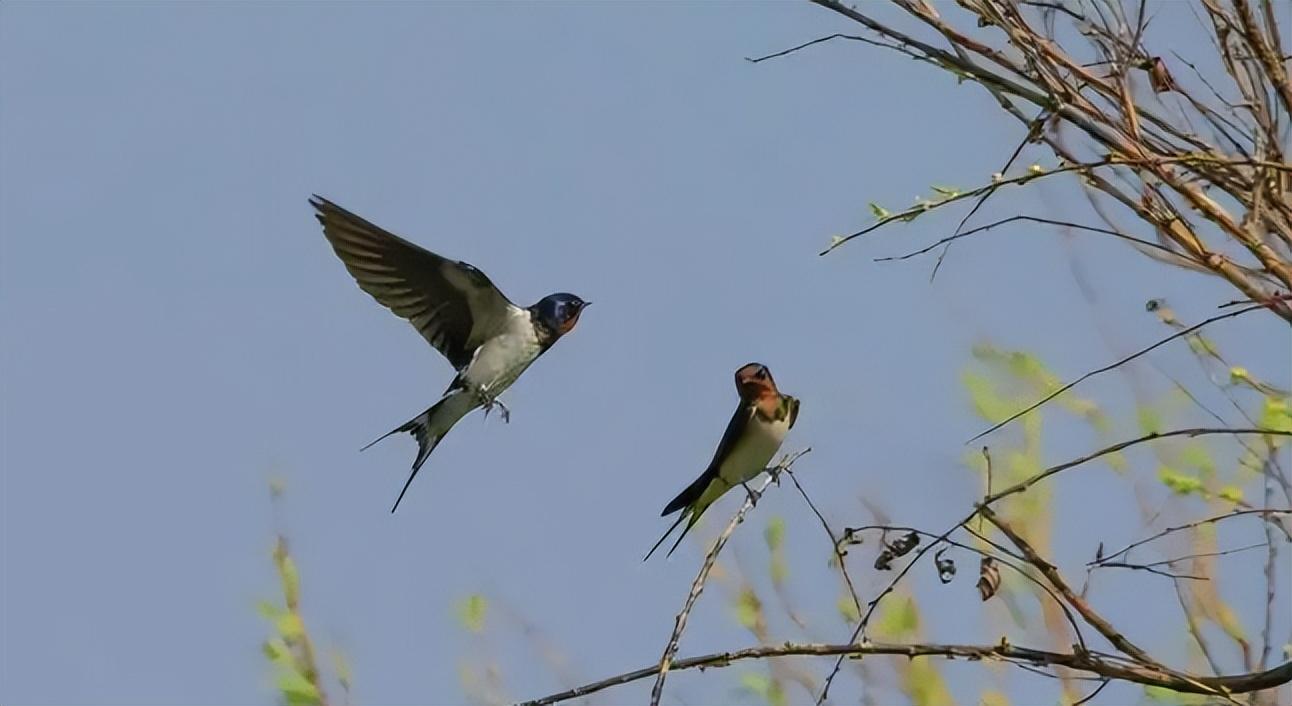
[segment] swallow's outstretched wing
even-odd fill
[[[689,521],[666,556],[670,556],[706,509],[732,485],[719,474],[722,463],[734,449],[737,442],[745,433],[755,414],[755,406],[742,401],[733,415],[707,468],[697,479],[666,505],[660,516],[684,510],[677,520],[655,544],[642,561],[649,559],[662,543],[685,519]],[[707,493],[715,483],[724,485],[716,495]]]
[[[422,248],[367,221],[326,199],[316,195],[310,200],[327,239],[361,289],[398,315],[410,321],[426,340],[459,370],[469,364],[476,348],[503,328],[510,312],[516,308],[485,274],[470,264],[445,258]]]

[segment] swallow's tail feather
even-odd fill
[[[648,560],[669,535],[686,519],[687,524],[666,555],[670,556],[677,548],[682,540],[717,496],[707,497],[716,480],[721,480],[716,473],[706,471],[669,503],[664,509],[660,516],[666,516],[679,510],[684,510],[642,561]]]
[[[457,391],[446,395],[434,405],[411,420],[375,440],[362,449],[367,449],[378,442],[394,434],[407,432],[413,435],[418,444],[418,451],[412,466],[412,470],[391,511],[394,513],[418,472],[431,453],[446,434],[460,419],[477,406],[472,396],[462,391]]]
[[[642,560],[646,562],[662,544],[685,519],[687,522],[684,528],[666,554],[666,558],[671,556],[685,537],[697,522],[700,516],[708,506],[700,508],[692,508],[680,514],[678,518],[655,544]]]
[[[645,557],[643,558],[643,562],[648,560],[660,546],[687,517],[687,513],[682,513],[677,519],[652,547]],[[683,536],[686,534],[684,530]],[[672,553],[670,549],[670,554]]]
[[[684,489],[681,493],[668,503],[660,515],[666,516],[674,512],[694,504],[700,499],[716,476],[717,475],[706,470],[691,484]]]

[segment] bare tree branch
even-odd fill
[[[1273,688],[1292,681],[1292,661],[1262,672],[1213,677],[1193,677],[1103,658],[1092,653],[1067,654],[1014,646],[1003,640],[995,646],[945,644],[895,644],[891,643],[841,644],[786,644],[771,646],[761,646],[676,660],[669,665],[672,671],[726,667],[736,662],[790,656],[836,656],[844,658],[874,655],[889,655],[911,658],[936,656],[950,659],[995,660],[1023,665],[1054,665],[1102,676],[1186,693],[1215,694],[1220,693],[1243,694]],[[548,706],[656,675],[660,669],[660,665],[652,665],[530,701],[520,702],[520,706]]]

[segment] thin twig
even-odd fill
[[[1074,380],[1061,386],[1039,400],[971,438],[965,443],[970,443],[997,430],[1039,407],[1091,377],[1113,370],[1174,340],[1194,332],[1210,324],[1257,310],[1265,309],[1265,305],[1256,305],[1211,317],[1160,340],[1132,354],[1110,364],[1086,373]]]
[[[746,57],[746,61],[753,63],[758,63],[772,59],[782,57],[810,47],[837,39],[843,39],[865,43],[871,45],[903,52],[903,48],[899,46],[864,37],[840,33],[836,33],[799,44],[793,47],[758,57]],[[925,57],[913,57],[923,60]]]
[[[1136,548],[1156,540],[1166,535],[1204,525],[1219,522],[1231,518],[1249,515],[1271,516],[1276,515],[1292,515],[1292,510],[1264,509],[1253,509],[1236,511],[1210,517],[1178,526],[1169,527],[1147,538],[1134,542],[1119,550],[1087,564],[1089,567],[1115,560]]]
[[[1073,703],[1073,706],[1080,706],[1090,701],[1102,691],[1111,681],[1111,679],[1106,678],[1101,680],[1100,685],[1094,689],[1091,693],[1079,700]]]
[[[1162,570],[1146,565],[1133,564],[1118,562],[1110,562],[1112,563],[1101,564],[1098,568],[1121,568],[1146,571],[1146,572],[1173,579],[1180,579],[1208,581],[1210,577],[1187,574],[1181,574]]]
[[[960,235],[962,230],[967,223],[996,191],[998,187],[993,187],[980,196],[969,211],[961,220],[957,226],[951,238],[943,240],[946,244],[940,253],[930,274],[930,282],[935,278],[947,255],[953,241]],[[1023,140],[1019,143],[998,173],[1006,174],[1029,142],[1033,140],[1043,127],[1044,123],[1048,116],[1048,111],[1042,109],[1027,127]]]
[[[750,509],[754,506],[754,495],[749,495],[706,555],[700,570],[695,579],[682,609],[676,617],[674,627],[655,673],[657,674],[651,696],[651,706],[658,706],[661,698],[666,677],[672,665],[672,661],[678,650],[681,636],[686,626],[691,610],[702,592],[710,572],[720,552]],[[777,473],[788,469],[798,458],[812,450],[809,448],[783,459],[766,477],[756,493],[760,493],[775,481]]]
[[[859,617],[863,609],[854,584],[848,572],[845,560],[845,553],[841,550],[840,542],[824,517],[798,481],[796,476],[788,467],[785,471],[802,497],[819,520],[824,530],[830,539],[836,559],[854,605]]]
[[[1197,264],[1188,257],[1157,243],[1130,236],[1115,230],[1083,225],[1071,222],[1026,215],[1016,215],[945,237],[929,245],[902,255],[874,258],[874,262],[902,261],[925,254],[945,243],[1019,221],[1032,222],[1070,228],[1090,232],[1109,235],[1132,243],[1137,246],[1156,250],[1173,260],[1193,265]]]

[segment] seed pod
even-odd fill
[[[1000,581],[1001,580],[999,568],[991,557],[984,556],[981,561],[980,568],[980,575],[977,585],[982,601],[987,601],[995,595],[999,589]]]
[[[911,531],[888,546],[893,552],[894,556],[899,557],[906,555],[919,544],[920,540],[918,533]]]
[[[947,558],[943,558],[943,554],[948,551],[949,547],[944,547],[936,553],[934,559],[940,581],[944,584],[951,582],[954,578],[956,573],[956,566],[953,559]]]

